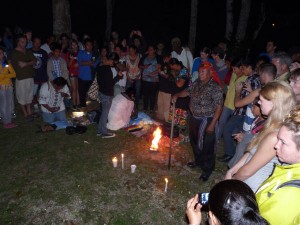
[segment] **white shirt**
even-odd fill
[[[183,51],[179,54],[177,52],[173,51],[171,53],[171,57],[174,58],[175,58],[182,62],[183,65],[191,72],[193,65],[193,57],[191,52],[185,48],[182,47]]]
[[[60,93],[65,93],[69,95],[70,97],[70,92],[68,86],[66,85],[58,92],[57,93],[53,86],[50,82],[46,82],[48,83],[45,83],[41,86],[39,94],[39,98],[38,100],[41,107],[42,112],[48,113],[52,113],[43,106],[43,104],[47,104],[50,107],[59,107],[59,110],[56,112],[59,112],[65,110],[65,106],[63,100],[64,99],[61,95]]]

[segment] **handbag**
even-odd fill
[[[94,100],[100,103],[99,94],[99,87],[97,82],[97,78],[96,75],[87,93],[88,97],[92,100]]]

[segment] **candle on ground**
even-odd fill
[[[122,158],[122,169],[124,169],[124,154],[121,154]]]
[[[168,184],[168,180],[169,179],[165,178],[165,190],[163,191],[167,192]]]

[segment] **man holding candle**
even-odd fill
[[[117,69],[116,65],[119,61],[119,56],[115,53],[110,53],[107,60],[105,64],[101,65],[96,68],[96,72],[97,80],[99,88],[99,98],[101,103],[102,109],[97,131],[97,136],[101,136],[103,138],[111,138],[116,135],[113,133],[109,133],[107,127],[107,123],[109,111],[111,107],[114,94],[114,87],[115,83],[121,79],[123,75],[121,70]]]
[[[187,165],[192,168],[197,166],[202,169],[202,173],[199,179],[207,181],[215,167],[216,147],[216,138],[215,127],[222,111],[223,101],[223,94],[222,89],[218,83],[213,78],[213,74],[216,73],[211,63],[207,62],[203,62],[199,67],[198,71],[199,71],[198,78],[189,89],[186,89],[176,94],[172,98],[173,102],[177,100],[178,97],[184,97],[191,96],[189,107],[190,111],[189,120],[189,132],[190,142],[193,150],[195,161],[187,163]]]

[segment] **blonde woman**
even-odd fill
[[[275,82],[271,82],[261,89],[259,102],[262,114],[268,116],[268,118],[262,130],[252,141],[249,145],[243,157],[238,161],[236,165],[229,170],[226,174],[225,179],[237,179],[243,181],[249,185],[254,192],[255,192],[263,181],[271,175],[275,163],[279,164],[276,154],[274,150],[274,146],[277,141],[277,134],[284,118],[295,104],[295,96],[290,86],[286,82],[280,81]]]

